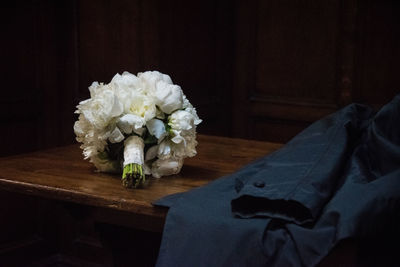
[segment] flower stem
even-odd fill
[[[132,163],[126,165],[123,170],[122,181],[122,183],[125,187],[130,188],[136,188],[141,185],[145,182],[145,174],[144,174],[142,165],[134,163]]]

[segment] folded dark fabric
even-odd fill
[[[261,170],[254,175],[240,178],[237,181],[239,190],[238,196],[232,200],[232,212],[241,217],[264,216],[281,219],[300,224],[309,223],[315,220],[323,207],[333,194],[340,181],[338,177],[342,174],[345,163],[360,138],[373,114],[372,110],[365,106],[353,104],[313,124],[293,139],[284,147],[269,157],[265,159],[265,164]]]
[[[158,201],[154,204],[170,207],[167,217],[157,266],[316,266],[340,240],[355,236],[363,237],[371,235],[380,227],[392,234],[399,233],[387,226],[398,225],[398,221],[393,222],[393,214],[399,214],[400,198],[400,95],[375,114],[366,106],[353,104],[315,123],[298,135],[283,148],[246,166],[236,173],[219,179],[207,185],[185,193],[169,196]]]

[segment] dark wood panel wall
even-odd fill
[[[1,156],[74,142],[73,124],[76,117],[73,113],[77,103],[89,96],[87,88],[93,81],[109,82],[114,74],[125,70],[135,73],[146,70],[159,70],[170,75],[175,83],[182,87],[204,121],[197,130],[203,133],[285,142],[312,122],[353,101],[371,104],[378,108],[399,92],[400,77],[397,73],[400,59],[400,5],[398,1],[383,0],[271,1],[217,1],[73,0],[20,0],[3,3],[1,15],[2,41],[0,45],[2,82],[0,104]]]
[[[312,122],[352,102],[358,102],[373,105],[377,108],[391,99],[399,90],[400,79],[394,72],[399,63],[400,13],[399,3],[394,1],[328,1],[256,1],[251,4],[239,2],[236,30],[237,36],[235,53],[234,98],[233,105],[241,108],[235,109],[233,134],[258,139],[286,141]],[[250,70],[243,73],[243,69]]]

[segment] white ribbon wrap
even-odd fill
[[[125,140],[124,145],[124,161],[123,165],[124,167],[129,164],[136,164],[143,165],[144,163],[144,143],[143,139],[137,136],[130,136]]]

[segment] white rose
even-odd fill
[[[166,159],[171,157],[172,151],[173,142],[169,139],[164,139],[159,145],[157,149],[158,149],[157,154],[158,158],[162,159]]]
[[[160,120],[158,119],[151,119],[153,120],[149,120],[146,124],[147,130],[148,128],[149,133],[157,138],[158,142],[162,142],[161,141],[167,134],[164,123]]]
[[[106,127],[112,118],[116,117],[122,114],[123,110],[123,107],[118,98],[111,89],[106,86],[102,86],[102,88],[98,88],[95,93],[95,97],[81,102],[79,104],[77,107],[78,109],[77,113],[83,114],[86,120],[96,128],[101,129]]]
[[[128,72],[125,72],[121,75],[117,74],[115,75],[110,83],[113,86],[115,95],[117,95],[117,96],[119,100],[123,105],[124,113],[128,113],[130,108],[131,100],[133,96],[136,92],[141,90],[141,83],[139,79],[134,75]]]
[[[159,159],[155,161],[152,165],[151,172],[153,177],[158,178],[179,173],[182,167],[184,159],[180,158],[170,158],[168,159]]]
[[[157,156],[158,149],[158,145],[155,145],[147,149],[145,156],[145,163],[143,167],[144,167],[144,171],[146,175],[151,175],[151,166],[153,161]]]
[[[89,87],[90,94],[91,98],[94,98],[96,94],[96,92],[100,89],[101,91],[101,87],[104,85],[102,83],[101,85],[96,81],[92,83]]]
[[[147,150],[145,157],[145,162],[150,161],[157,157],[158,151],[158,145],[155,145],[151,147]]]
[[[197,125],[201,123],[202,121],[198,116],[196,110],[186,97],[187,96],[183,95],[183,109],[188,112],[192,114],[194,117],[194,124]]]
[[[145,122],[144,118],[141,117],[133,114],[127,114],[119,118],[119,119],[117,123],[118,128],[122,130],[122,132],[126,134],[130,134],[134,132],[140,135],[142,134],[144,130],[143,125],[144,127]]]
[[[111,143],[117,143],[121,142],[124,138],[124,136],[118,128],[119,127],[115,127],[115,128],[110,134],[109,138],[108,138]]]
[[[84,114],[80,114],[78,120],[75,122],[74,127],[74,131],[76,135],[78,143],[79,142],[83,142],[83,140],[87,132],[90,130],[91,126],[89,122],[87,121],[83,115]]]
[[[193,108],[192,104],[190,103],[185,94],[183,94],[183,109],[189,108]]]
[[[197,154],[196,149],[197,142],[196,139],[196,116],[189,112],[185,110],[179,110],[174,112],[170,115],[168,120],[168,124],[171,128],[169,134],[168,139],[164,139],[159,145],[158,150],[158,157],[161,159],[166,159],[172,157],[183,158],[188,157],[192,157]]]
[[[110,132],[104,131],[94,131],[94,129],[90,129],[84,136],[77,138],[78,141],[82,142],[81,148],[83,149],[83,152],[85,159],[95,157],[100,151],[104,151],[104,149],[107,144],[107,138],[109,138],[110,134]]]
[[[169,75],[164,74],[157,71],[147,71],[142,73],[138,73],[137,75],[141,82],[142,82],[143,88],[147,93],[152,94],[153,94],[156,89],[156,84],[160,81],[162,81],[168,84],[172,84],[172,81]]]
[[[139,87],[140,87],[140,80],[135,75],[126,71],[121,74],[123,75],[118,74],[118,73],[112,78],[111,83],[113,83],[117,86],[124,89],[135,89]]]
[[[74,130],[77,140],[82,143],[81,147],[85,158],[90,160],[99,171],[112,172],[121,171],[127,164],[137,164],[142,166],[145,174],[151,174],[155,177],[159,177],[178,173],[181,169],[185,157],[190,157],[196,155],[196,126],[201,122],[195,109],[188,100],[178,85],[174,85],[170,77],[157,71],[147,71],[136,76],[128,72],[115,75],[109,84],[93,82],[89,89],[91,98],[79,103],[76,113],[80,115],[74,126]],[[120,162],[110,160],[104,152],[109,142],[116,143],[124,141],[124,161],[122,167]],[[146,155],[144,155],[144,142],[141,137],[146,130],[158,139],[158,143],[146,150]],[[163,123],[168,116],[168,127]],[[133,133],[140,135],[131,135]]]
[[[156,108],[155,103],[152,98],[144,94],[137,92],[135,92],[130,100],[129,109],[129,113],[132,114],[136,115],[145,119],[145,121],[146,121],[150,120],[156,116]]]
[[[197,146],[196,135],[194,131],[189,131],[182,135],[175,135],[178,133],[173,133],[174,136],[170,139],[165,139],[159,144],[158,149],[158,158],[162,159],[166,159],[172,157],[182,158],[195,156],[197,154],[196,147]]]
[[[190,113],[184,110],[177,110],[170,115],[168,123],[174,131],[175,130],[189,130],[195,128],[195,118],[192,113]]]
[[[156,105],[165,113],[170,114],[174,111],[182,108],[183,104],[183,93],[181,88],[177,85],[169,84],[163,81],[159,81],[156,85],[156,89],[153,96],[154,96]]]
[[[194,131],[188,131],[185,136],[184,134],[185,143],[185,147],[183,152],[181,153],[183,154],[177,153],[176,152],[177,156],[183,156],[184,153],[185,157],[192,157],[196,155],[197,154],[196,147],[198,143],[196,140],[196,132]]]

